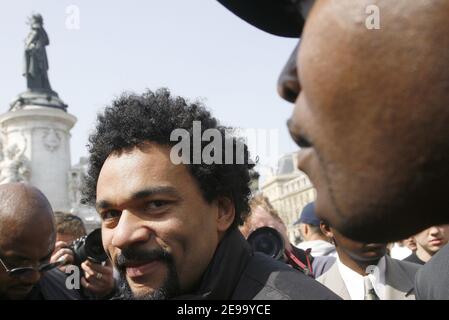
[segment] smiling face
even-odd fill
[[[102,167],[97,184],[97,209],[103,220],[102,226],[103,246],[121,274],[125,286],[135,299],[166,298],[188,292],[194,288],[211,260],[221,237],[231,224],[234,216],[234,211],[228,207],[222,206],[220,201],[205,202],[196,181],[184,165],[171,164],[169,147],[148,143],[142,148],[136,148],[120,153],[114,153],[109,156]]]
[[[308,18],[298,52],[287,65],[280,78],[279,91],[284,98],[296,104],[289,123],[289,129],[293,138],[301,148],[298,161],[299,169],[307,173],[317,190],[316,212],[344,234],[365,241],[386,241],[404,238],[428,225],[448,222],[448,203],[444,194],[449,188],[449,152],[449,108],[449,70],[449,36],[444,16],[449,10],[448,2],[441,1],[403,1],[379,1],[382,25],[380,30],[368,30],[365,26],[365,8],[372,1],[323,0],[316,3]],[[431,214],[426,206],[432,204]],[[412,26],[409,17],[414,17]]]

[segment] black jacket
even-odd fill
[[[250,247],[238,229],[229,230],[219,245],[213,258],[203,276],[197,289],[194,293],[177,297],[177,299],[191,299],[224,300],[232,299],[245,300],[255,299],[260,300],[267,300],[314,299],[318,300],[325,299],[340,299],[337,295],[316,281],[286,264],[275,260],[259,253],[253,253]]]
[[[449,300],[449,244],[447,244],[436,253],[417,273],[415,279],[415,295],[418,300]]]
[[[67,289],[66,284],[67,275],[56,268],[45,273],[30,293],[26,300],[82,300],[82,298],[77,290],[73,289]]]
[[[405,261],[406,261],[418,264],[423,265],[426,263],[417,257],[416,252],[414,252],[407,257],[402,260]]]

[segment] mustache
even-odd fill
[[[125,270],[127,264],[134,263],[140,263],[144,264],[149,263],[155,261],[160,261],[164,262],[169,265],[174,264],[174,260],[172,255],[167,251],[162,248],[156,248],[151,250],[134,247],[130,247],[122,250],[121,253],[116,256],[114,263],[116,267],[120,270]]]

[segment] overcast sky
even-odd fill
[[[94,126],[96,116],[111,100],[125,90],[141,92],[147,88],[154,90],[160,87],[168,87],[174,94],[193,99],[200,98],[223,124],[246,128],[279,130],[279,154],[297,150],[288,134],[285,124],[292,111],[292,106],[279,98],[276,92],[276,82],[280,71],[296,43],[294,39],[286,39],[270,35],[258,30],[239,19],[214,0],[143,0],[109,1],[19,0],[15,1],[2,1],[0,5],[0,112],[6,112],[15,96],[26,89],[25,79],[21,76],[24,40],[29,31],[26,18],[33,12],[41,13],[51,42],[47,50],[50,65],[49,76],[52,87],[69,107],[68,111],[79,119],[72,131],[71,150],[73,164],[77,163],[80,156],[87,156],[87,138]],[[261,162],[269,164],[272,159],[261,154]]]

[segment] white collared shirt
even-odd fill
[[[342,263],[337,255],[337,265],[341,276],[344,282],[348,292],[352,300],[364,300],[365,293],[364,286],[364,277],[351,269]],[[386,261],[385,257],[382,257],[379,261],[374,271],[368,274],[370,280],[376,293],[380,300],[385,300],[385,283]]]

